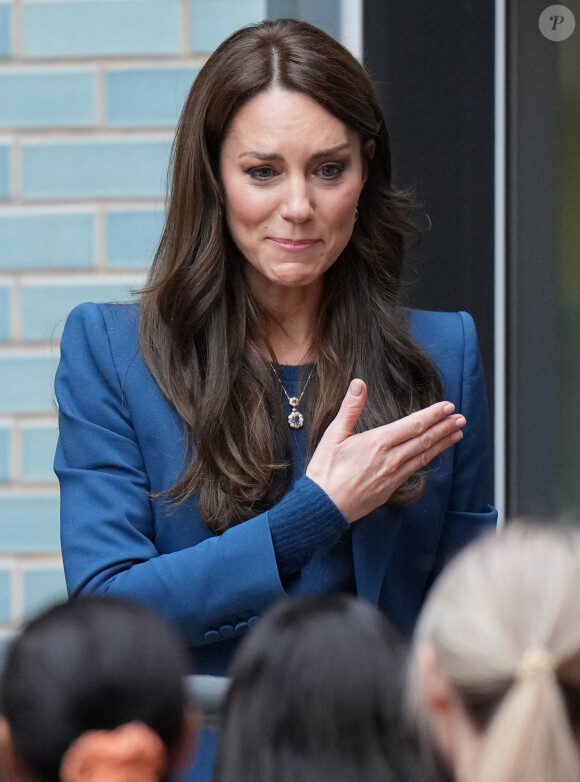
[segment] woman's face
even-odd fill
[[[248,262],[248,276],[254,291],[263,293],[320,284],[323,274],[336,260],[349,241],[353,228],[357,203],[367,176],[366,166],[362,162],[360,137],[341,121],[305,94],[275,88],[258,94],[243,105],[234,118],[221,149],[220,172],[226,195],[226,219],[232,238]]]

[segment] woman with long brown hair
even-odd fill
[[[194,653],[199,673],[224,674],[240,637],[264,610],[284,595],[342,591],[356,593],[377,605],[406,633],[410,632],[428,587],[447,557],[497,519],[488,502],[490,463],[485,397],[474,325],[468,314],[406,312],[399,303],[401,268],[408,243],[415,235],[410,202],[392,183],[389,137],[375,88],[365,70],[347,50],[319,29],[295,20],[277,20],[239,29],[212,54],[194,82],[176,131],[165,229],[139,305],[81,305],[67,319],[56,386],[60,412],[60,436],[55,465],[61,483],[63,556],[70,592],[104,592],[129,595],[150,604],[177,625]]]

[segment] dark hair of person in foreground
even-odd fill
[[[116,729],[129,724],[154,731],[153,741],[161,747],[160,779],[165,779],[170,768],[189,757],[193,727],[193,716],[188,706],[185,679],[186,665],[179,641],[163,620],[146,607],[115,598],[87,597],[56,605],[28,623],[9,649],[0,681],[1,742],[4,765],[3,774],[36,782],[59,782],[62,778],[61,762],[71,746],[84,735],[96,736],[100,741],[95,753],[108,752],[106,743]],[[90,759],[83,758],[81,764],[107,762],[107,758],[95,758],[89,751]],[[12,766],[6,771],[6,757],[12,757]],[[122,746],[133,743],[132,735]],[[114,780],[134,777],[114,776]],[[156,778],[142,775],[140,779]]]
[[[265,782],[303,782],[309,780],[340,782],[414,782],[421,776],[415,759],[414,744],[401,721],[402,683],[404,679],[407,654],[406,644],[384,616],[370,605],[346,594],[331,593],[281,602],[257,624],[238,651],[231,668],[231,684],[226,697],[222,730],[216,763],[215,782],[238,782],[243,779]]]

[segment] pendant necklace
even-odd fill
[[[287,418],[289,426],[293,429],[300,429],[304,423],[304,419],[303,415],[298,409],[298,408],[306,390],[306,388],[314,372],[316,365],[314,365],[309,375],[299,396],[294,396],[290,397],[280,377],[273,364],[268,359],[268,362],[286,397],[292,409]]]

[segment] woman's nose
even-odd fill
[[[307,183],[303,180],[297,180],[289,182],[285,190],[280,210],[281,215],[284,219],[295,222],[304,222],[312,218],[314,212],[312,200]]]

